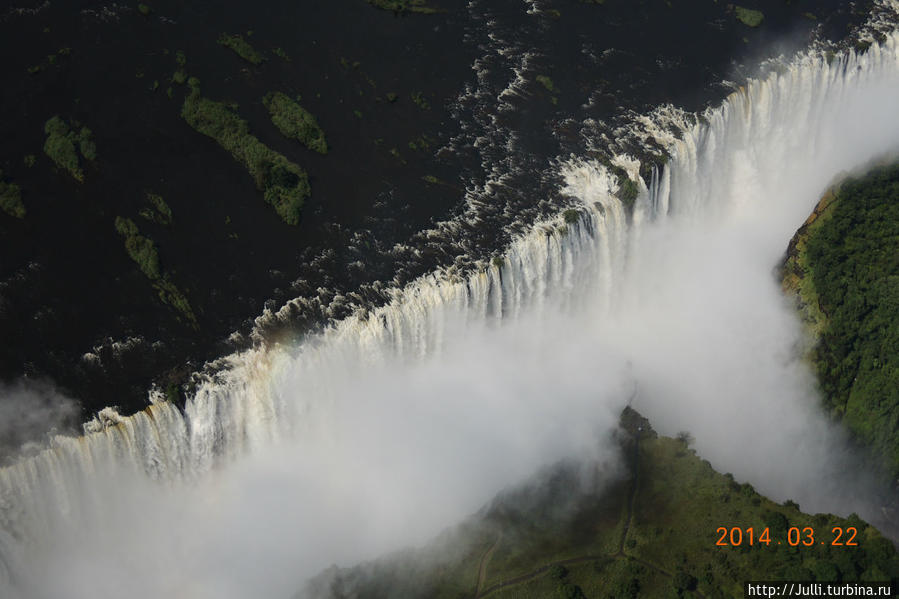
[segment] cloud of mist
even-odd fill
[[[0,465],[11,461],[15,456],[33,451],[43,445],[49,435],[57,433],[70,433],[76,430],[80,414],[80,409],[75,401],[61,393],[50,384],[40,381],[23,380],[7,385],[0,384]]]
[[[814,377],[800,356],[803,333],[790,301],[783,297],[776,271],[790,238],[835,177],[860,168],[899,149],[899,120],[894,109],[899,101],[899,80],[894,69],[874,82],[848,86],[828,102],[812,94],[807,114],[798,100],[795,114],[783,109],[768,120],[754,113],[754,131],[743,137],[735,130],[726,136],[726,152],[712,143],[691,184],[674,182],[673,215],[663,225],[646,229],[633,253],[619,297],[620,308],[609,326],[621,349],[635,356],[634,369],[642,391],[635,405],[666,435],[686,428],[696,437],[696,450],[719,470],[730,471],[776,500],[795,499],[808,511],[858,512],[871,519],[880,515],[872,473],[849,448],[845,432],[823,415]],[[678,201],[691,192],[713,208],[699,211],[679,210]],[[785,101],[774,96],[754,103]]]
[[[609,435],[633,387],[623,361],[596,348],[568,341],[585,325],[580,320],[547,314],[536,330],[530,317],[492,331],[476,327],[448,340],[439,355],[424,360],[388,359],[366,364],[353,356],[316,364],[316,373],[296,371],[285,383],[285,393],[296,399],[315,394],[303,415],[294,440],[273,444],[191,485],[160,485],[121,471],[94,481],[72,501],[89,506],[61,523],[50,542],[29,557],[40,569],[23,584],[47,597],[112,597],[124,587],[132,597],[244,598],[250,596],[291,597],[306,579],[334,563],[346,566],[410,544],[420,544],[479,509],[503,488],[520,482],[544,466],[572,456],[609,462],[617,455]]]

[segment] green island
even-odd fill
[[[814,342],[810,357],[817,371],[826,408],[884,463],[894,478],[899,471],[899,316],[899,201],[899,165],[877,167],[864,177],[848,179],[824,195],[812,214],[790,243],[783,271],[783,287],[795,297]]]
[[[242,35],[238,34],[230,35],[222,33],[217,41],[221,45],[231,49],[243,59],[252,64],[257,65],[261,64],[264,60],[263,55],[253,48],[251,44],[244,39]]]
[[[845,519],[829,514],[804,514],[792,500],[780,505],[758,494],[750,484],[737,482],[731,475],[718,473],[689,447],[690,435],[683,433],[674,438],[658,436],[639,414],[628,408],[623,412],[618,436],[626,475],[605,484],[587,484],[578,465],[558,465],[521,487],[504,492],[476,516],[445,532],[426,547],[406,550],[351,568],[331,568],[309,582],[309,588],[326,597],[453,599],[489,597],[499,599],[682,597],[742,597],[744,580],[864,581],[885,582],[899,575],[899,558],[891,542],[854,514]],[[815,543],[807,546],[806,530],[811,527]],[[845,545],[852,534],[857,545]]]
[[[318,124],[314,116],[284,93],[274,92],[266,95],[263,100],[263,104],[269,111],[272,122],[285,137],[296,139],[310,149],[323,154],[327,154],[328,149],[324,133]]]
[[[12,183],[3,182],[3,171],[0,169],[0,209],[12,217],[20,219],[24,218],[26,214],[26,209],[24,204],[21,199],[21,192],[19,186]]]
[[[116,217],[115,222],[116,231],[123,237],[126,251],[131,259],[137,264],[141,271],[151,282],[161,301],[178,311],[190,324],[193,328],[197,328],[197,320],[186,297],[171,280],[168,273],[163,273],[160,264],[157,248],[152,240],[140,234],[138,227],[130,218]]]
[[[410,12],[424,14],[434,14],[442,11],[428,6],[426,0],[366,0],[369,4],[377,8],[398,13]]]
[[[552,80],[549,76],[545,75],[537,75],[535,79],[539,83],[549,92],[553,92],[557,91],[555,86]]]
[[[550,77],[546,75],[536,75],[536,81],[542,85],[551,94],[550,98],[551,104],[558,105],[558,98],[555,94],[559,91]]]
[[[734,7],[736,17],[740,22],[749,27],[753,27],[754,28],[760,26],[764,19],[764,15],[763,12],[739,6]]]
[[[96,147],[92,139],[92,132],[86,127],[81,127],[79,131],[75,131],[79,126],[74,122],[72,128],[61,118],[57,115],[50,118],[45,124],[44,131],[48,135],[43,148],[46,155],[60,168],[65,169],[77,182],[83,182],[84,174],[78,157],[79,153],[85,160],[92,161],[96,160]]]
[[[271,205],[284,222],[291,225],[298,225],[304,202],[311,192],[306,172],[281,154],[271,149],[250,133],[247,121],[242,119],[224,103],[210,100],[200,95],[199,82],[192,78],[189,82],[191,91],[184,100],[181,112],[182,117],[195,130],[213,139],[247,169],[259,190],[263,191],[265,201]]]
[[[150,192],[146,192],[146,197],[150,206],[142,208],[138,214],[143,218],[151,222],[165,226],[171,225],[173,219],[171,209],[161,196]]]
[[[417,91],[411,93],[411,98],[413,102],[423,110],[430,110],[430,105],[422,92]]]

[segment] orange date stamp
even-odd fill
[[[857,529],[853,527],[833,527],[828,535],[824,530],[817,537],[815,528],[809,527],[789,527],[784,537],[773,535],[768,527],[762,528],[719,527],[715,530],[718,537],[716,546],[734,547],[747,545],[751,546],[760,545],[769,546],[773,545],[804,546],[825,545],[836,546],[857,547]]]

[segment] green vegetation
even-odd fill
[[[82,128],[79,134],[79,151],[84,158],[90,161],[96,160],[96,146],[91,139],[92,132],[86,128]]]
[[[263,103],[270,113],[272,122],[279,130],[285,136],[299,141],[309,148],[322,154],[326,154],[328,150],[323,130],[319,126],[314,116],[286,95],[280,92],[274,92],[265,96]]]
[[[287,62],[291,62],[291,59],[289,55],[282,48],[278,47],[273,50],[274,54],[282,59]]]
[[[618,187],[617,195],[626,208],[631,209],[639,193],[639,189],[636,183],[631,179],[626,171],[622,168],[616,167],[616,172]]]
[[[19,186],[11,183],[7,183],[3,181],[3,171],[0,169],[0,210],[15,218],[21,219],[25,217],[26,211],[24,204],[21,199],[21,194]]]
[[[45,132],[48,136],[44,145],[44,152],[57,166],[66,170],[79,182],[83,182],[84,174],[78,156],[78,150],[86,160],[92,161],[96,159],[96,147],[91,138],[93,133],[87,128],[83,126],[77,133],[62,119],[57,115],[48,120],[45,124]]]
[[[136,225],[130,218],[116,217],[115,224],[116,231],[125,239],[125,247],[129,256],[139,267],[146,277],[153,281],[159,279],[161,275],[157,250],[152,240],[140,235]]]
[[[743,580],[887,581],[899,575],[899,559],[892,544],[854,514],[846,519],[827,514],[806,515],[794,505],[779,505],[757,494],[750,484],[738,484],[731,476],[717,473],[680,440],[658,436],[639,414],[628,409],[622,414],[621,451],[628,470],[626,479],[613,479],[599,488],[585,488],[578,465],[559,465],[518,489],[504,491],[488,508],[423,548],[399,552],[355,568],[333,569],[309,583],[325,597],[348,596],[371,599],[392,597],[454,599],[473,597],[499,599],[677,597],[702,596],[714,599],[743,596]],[[834,527],[856,528],[856,546],[833,546]],[[814,544],[792,546],[788,531],[795,526],[806,541],[805,526],[814,530]],[[719,547],[719,527],[741,529],[743,538]],[[753,528],[753,542],[750,546],[748,528]]]
[[[401,153],[399,151],[396,147],[389,149],[389,154],[392,156],[402,164],[406,164],[406,162],[402,157]]]
[[[559,91],[550,77],[546,75],[537,75],[535,79],[539,83],[549,92],[553,94],[557,93]],[[553,105],[558,105],[558,98],[554,95],[551,95],[550,100]]]
[[[140,234],[137,225],[130,219],[122,217],[116,217],[115,222],[116,231],[124,238],[126,251],[131,259],[137,264],[141,271],[151,282],[161,301],[177,310],[193,327],[197,329],[197,320],[186,297],[171,280],[168,273],[163,273],[161,268],[157,249],[152,240]]]
[[[563,212],[564,221],[568,224],[572,224],[577,223],[580,219],[580,211],[573,209],[568,209]]]
[[[389,92],[386,94],[386,98],[389,103],[394,103],[397,101],[399,96],[395,93],[393,92]]]
[[[139,215],[146,220],[165,226],[171,225],[173,220],[171,209],[161,196],[146,191],[146,198],[151,206],[140,209]]]
[[[175,54],[175,60],[178,67],[174,73],[171,80],[174,84],[182,85],[187,81],[188,77],[185,70],[186,64],[186,57],[183,51],[178,50]],[[158,83],[154,82],[153,91],[158,87]],[[172,96],[171,91],[169,95],[170,99]]]
[[[795,297],[798,311],[806,328],[816,342],[822,334],[827,324],[827,320],[819,305],[819,301],[814,287],[813,278],[810,274],[810,265],[808,260],[807,243],[809,237],[815,235],[817,231],[832,214],[831,206],[835,197],[834,190],[829,190],[818,203],[812,213],[790,241],[785,262],[782,271],[782,286],[785,292]]]
[[[545,75],[536,75],[536,81],[542,85],[546,90],[552,93],[557,91],[555,86],[552,80],[549,76]]]
[[[416,151],[425,151],[429,150],[431,146],[435,143],[435,140],[428,136],[423,134],[414,139],[409,141],[408,144],[409,149]]]
[[[411,97],[412,101],[423,110],[429,110],[430,106],[424,96],[422,92],[412,92]]]
[[[739,6],[735,6],[734,8],[737,20],[750,27],[756,27],[760,26],[764,19],[764,14],[760,11],[746,8]]]
[[[28,168],[30,168],[34,166],[36,162],[36,156],[32,154],[28,154],[24,156],[23,161],[24,165]]]
[[[822,200],[791,243],[784,271],[784,287],[799,294],[803,314],[818,342],[812,353],[827,407],[844,422],[852,433],[884,460],[894,477],[899,471],[899,307],[899,185],[899,164],[876,169],[862,179],[849,179]]]
[[[184,100],[181,115],[189,125],[197,131],[212,138],[248,170],[258,187],[264,194],[264,198],[285,222],[292,225],[298,224],[304,201],[311,194],[306,172],[279,153],[266,146],[250,133],[248,124],[223,103],[210,100],[200,95],[199,81],[195,85],[191,85],[191,92]]]
[[[397,13],[411,12],[425,14],[433,14],[441,11],[437,9],[426,6],[426,0],[367,0],[370,5],[383,10],[388,10]]]
[[[152,13],[152,9],[146,4],[140,3],[137,7],[138,13],[147,18]]]
[[[176,405],[180,405],[182,399],[180,390],[179,386],[176,382],[172,381],[167,384],[165,390],[165,396],[167,401],[171,403]]]
[[[229,35],[222,33],[218,40],[219,44],[231,49],[242,58],[252,64],[257,65],[261,64],[264,60],[263,56],[250,45],[240,34]]]

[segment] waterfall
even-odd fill
[[[203,380],[182,411],[165,401],[78,438],[56,437],[49,448],[0,471],[0,586],[3,596],[37,596],[27,589],[45,587],[46,577],[73,575],[90,555],[74,555],[68,569],[43,571],[40,557],[68,551],[77,554],[78,542],[50,549],[65,532],[116,518],[120,509],[109,507],[109,497],[128,488],[127,498],[145,497],[145,522],[119,521],[113,533],[104,529],[91,547],[114,543],[121,537],[170,526],[174,537],[183,523],[165,496],[213,479],[224,491],[206,507],[213,512],[229,487],[217,475],[251,456],[308,436],[328,434],[314,427],[332,422],[321,415],[335,399],[336,372],[349,379],[358,370],[376,372],[382,367],[436,361],[469,338],[511,326],[538,327],[560,313],[588,314],[583,328],[604,337],[601,347],[622,346],[621,363],[641,355],[646,340],[664,345],[664,333],[643,328],[670,326],[642,308],[668,296],[653,297],[666,282],[665,260],[676,248],[666,245],[699,227],[751,223],[733,242],[757,249],[759,269],[771,268],[819,194],[835,176],[899,146],[899,94],[899,36],[895,32],[860,55],[850,50],[831,58],[811,50],[765,78],[753,80],[667,144],[671,159],[643,182],[630,219],[617,196],[617,181],[603,165],[573,158],[559,164],[565,192],[577,202],[578,220],[557,218],[542,222],[511,244],[500,262],[487,263],[469,276],[441,270],[400,289],[388,305],[343,320],[297,347],[265,346],[224,358],[218,373]],[[740,461],[747,439],[721,426],[721,418],[753,418],[754,405],[732,415],[734,405],[692,405],[685,386],[697,385],[696,394],[722,392],[710,382],[684,380],[684,389],[674,388],[661,353],[677,354],[677,348],[661,348],[658,360],[635,365],[636,378],[646,375],[646,411],[662,423],[678,422],[678,413],[714,415],[694,430],[699,453],[755,480],[760,490],[795,489],[801,482],[788,482],[789,469],[770,474]],[[188,597],[241,596],[208,586],[202,566],[198,575],[181,574],[169,587],[162,582],[152,592]],[[197,555],[163,555],[150,548],[127,574],[180,564],[193,565]],[[118,596],[119,586],[98,578],[90,589],[75,588],[68,596]],[[805,444],[795,454],[823,456],[821,447]],[[815,434],[830,435],[825,424],[815,424]],[[726,241],[713,236],[709,247],[718,248]],[[184,586],[195,575],[199,587]]]

